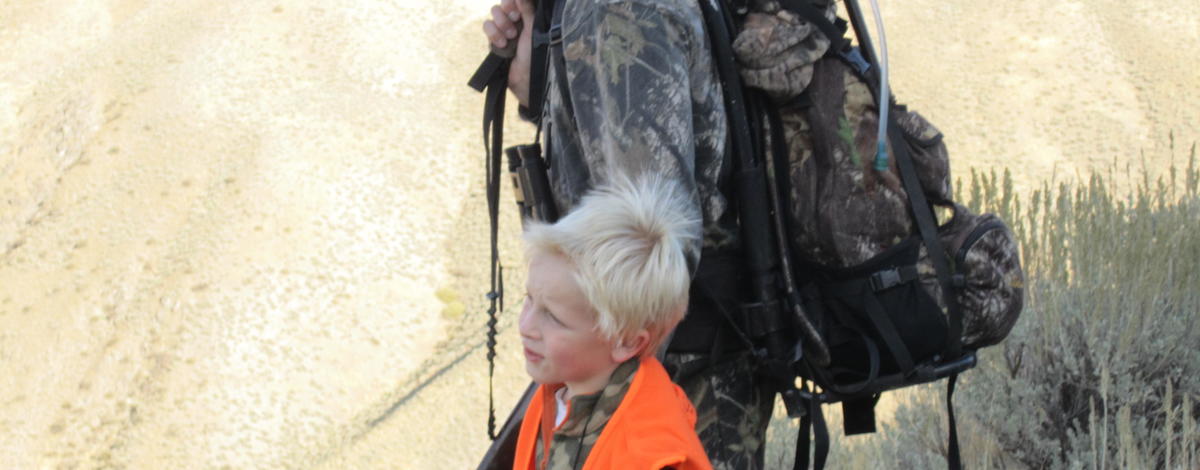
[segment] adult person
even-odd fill
[[[727,158],[727,125],[720,85],[711,55],[702,13],[696,0],[558,0],[561,42],[554,42],[548,64],[543,96],[530,96],[530,72],[535,10],[530,0],[503,0],[491,10],[492,17],[482,27],[491,44],[499,49],[518,41],[507,82],[528,120],[540,120],[542,144],[547,160],[552,192],[559,214],[567,214],[590,188],[607,183],[620,173],[631,180],[648,171],[675,182],[689,197],[689,210],[699,212],[702,222],[700,242],[687,247],[688,264],[693,276],[688,314],[676,330],[663,361],[673,380],[684,389],[698,411],[697,432],[715,469],[755,470],[762,468],[765,432],[773,407],[773,390],[755,375],[755,364],[740,337],[729,325],[737,318],[738,293],[742,280],[737,225],[730,183],[731,159]],[[542,100],[541,116],[529,116],[530,100]]]

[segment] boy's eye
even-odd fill
[[[541,309],[542,313],[548,317],[556,324],[560,326],[565,327],[566,325],[557,317],[553,313],[546,309]]]
[[[538,309],[538,313],[547,317],[553,321],[557,325],[565,328],[567,326],[560,319],[547,309],[543,308]],[[526,293],[524,300],[523,308],[530,308],[533,304],[533,300],[530,294]]]

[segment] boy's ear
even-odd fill
[[[644,329],[640,329],[637,333],[617,340],[612,348],[612,360],[616,363],[622,363],[642,353],[649,343],[650,337],[648,330]]]

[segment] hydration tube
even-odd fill
[[[877,152],[875,157],[874,170],[879,171],[885,171],[888,167],[887,138],[887,127],[889,118],[890,102],[888,76],[888,58],[887,45],[882,18],[877,0],[871,0],[872,8],[878,33],[880,49],[879,54],[880,79],[879,108],[879,123],[877,137]]]

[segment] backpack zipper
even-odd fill
[[[978,226],[969,233],[962,244],[959,248],[955,257],[956,266],[961,268],[965,263],[965,258],[970,248],[982,237],[992,230],[1006,228],[1001,220],[993,219]]]

